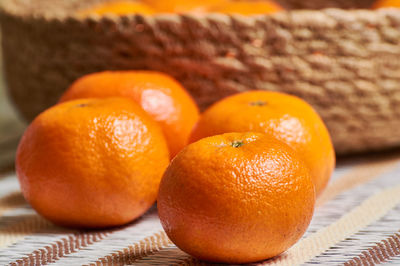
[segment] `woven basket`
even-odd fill
[[[203,109],[220,98],[234,93],[252,89],[282,91],[300,96],[313,105],[325,121],[332,135],[336,151],[341,154],[388,148],[400,145],[400,80],[400,11],[389,9],[376,11],[335,9],[311,10],[300,10],[278,13],[271,16],[230,16],[219,14],[210,14],[202,16],[178,15],[107,17],[92,17],[86,20],[71,16],[80,7],[97,1],[9,0],[3,2],[1,17],[2,37],[6,76],[11,97],[25,118],[31,119],[45,108],[53,105],[71,82],[84,74],[109,69],[153,69],[168,73],[182,82]],[[287,0],[279,2],[287,8],[293,5],[297,8],[313,6],[317,7],[332,6],[334,2],[340,7],[368,7],[372,1],[351,0],[323,1],[304,1]]]

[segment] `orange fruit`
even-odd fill
[[[169,162],[168,149],[160,128],[136,103],[124,98],[114,98],[110,99],[82,99],[57,105],[41,113],[27,129],[22,138],[17,151],[16,168],[22,192],[25,198],[37,212],[54,223],[65,226],[88,228],[97,228],[121,225],[129,222],[140,216],[153,205],[156,199],[160,180]]]
[[[253,131],[267,133],[284,142],[301,154],[310,168],[311,176],[315,183],[317,195],[321,193],[326,186],[329,180],[335,165],[335,154],[329,133],[323,122],[319,116],[309,104],[297,97],[281,93],[262,91],[251,91],[234,95],[224,99],[214,104],[203,113],[198,123],[195,127],[192,133],[192,141],[209,136],[230,132],[240,132]]]
[[[123,15],[134,14],[139,13],[137,14],[151,15],[156,12],[149,6],[143,3],[130,1],[112,1],[110,2],[106,2],[95,6],[88,9],[83,10],[79,12],[79,15],[85,16],[93,14],[101,15],[108,14]]]
[[[229,14],[255,15],[262,14],[269,14],[284,10],[283,8],[274,2],[270,1],[231,1],[229,2],[223,3],[210,8],[209,11],[212,12],[217,12]]]
[[[375,2],[372,7],[373,9],[384,8],[394,7],[395,8],[400,8],[400,1],[398,0],[379,0]]]
[[[189,145],[176,156],[167,169],[161,181],[157,202],[160,220],[165,231],[173,242],[184,251],[202,260],[227,263],[248,263],[271,258],[283,252],[296,243],[306,230],[312,217],[315,201],[314,186],[309,174],[309,170],[298,154],[287,145],[266,134],[248,132],[250,133],[230,133],[206,138]]]
[[[153,0],[144,0],[142,1],[155,9],[160,12],[173,13],[199,12],[205,12],[209,6],[210,6],[226,2],[228,0],[171,0],[167,1]]]
[[[61,102],[79,98],[87,98],[126,97],[140,104],[143,109],[149,114],[159,123],[164,133],[172,157],[176,155],[188,142],[191,130],[197,121],[199,116],[199,111],[194,101],[181,85],[177,81],[166,75],[158,72],[146,71],[107,71],[88,75],[76,80],[60,99]]]

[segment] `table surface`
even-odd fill
[[[169,241],[160,224],[155,206],[141,218],[127,226],[103,231],[83,231],[60,228],[42,218],[23,200],[13,168],[13,160],[18,140],[26,125],[18,119],[5,96],[3,82],[1,87],[0,92],[0,265],[40,265],[53,263],[57,265],[121,265],[125,264],[146,265],[206,265],[181,251]],[[318,199],[315,214],[308,230],[302,239],[285,253],[278,257],[258,264],[285,265],[311,264],[334,265],[344,264],[349,265],[371,265],[381,263],[400,265],[400,151],[388,153],[379,153],[340,160],[328,187],[322,196]]]

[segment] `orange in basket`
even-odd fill
[[[255,15],[260,14],[269,14],[284,10],[283,8],[274,2],[270,1],[229,1],[231,2],[226,2],[219,5],[214,6],[209,9],[210,12],[217,12],[229,14]]]
[[[65,226],[96,228],[121,225],[127,223],[140,216],[152,206],[156,199],[160,180],[169,162],[169,156],[167,146],[160,128],[136,103],[124,98],[113,98],[111,99],[82,99],[56,105],[40,114],[27,129],[18,147],[16,162],[16,168],[23,195],[35,210],[54,223]]]
[[[152,7],[156,10],[160,12],[173,13],[199,12],[205,12],[209,6],[217,5],[228,1],[226,0],[170,0],[166,1],[154,0],[141,0],[145,3]]]
[[[398,0],[378,0],[373,4],[372,8],[376,9],[381,8],[386,8],[393,7],[400,8],[400,1]]]
[[[85,16],[92,14],[102,15],[107,14],[125,15],[130,14],[135,14],[137,13],[146,15],[150,15],[156,12],[149,6],[143,3],[130,1],[112,1],[110,2],[106,2],[100,5],[97,5],[91,8],[83,10],[79,12],[80,15]]]
[[[329,133],[323,122],[319,116],[309,104],[297,97],[281,93],[262,91],[252,91],[238,94],[237,94],[219,101],[204,112],[201,117],[192,134],[192,142],[205,137],[230,132],[244,132],[251,131],[267,133],[286,143],[301,154],[311,170],[311,176],[315,183],[317,195],[321,193],[326,186],[334,169],[335,163],[335,154]]]
[[[309,174],[309,170],[298,154],[287,145],[268,135],[260,133],[230,133],[206,138],[189,145],[175,157],[162,178],[157,202],[160,220],[168,236],[179,248],[200,259],[213,262],[234,263],[232,264],[255,262],[273,257],[285,251],[303,235],[312,217],[315,200],[314,186]]]
[[[85,76],[79,79],[65,92],[60,101],[62,102],[74,99],[83,98],[127,97],[135,101],[159,123],[167,140],[170,151],[171,157],[175,156],[188,142],[189,135],[199,116],[198,108],[192,98],[178,82],[169,76],[158,72],[150,71],[106,71]]]

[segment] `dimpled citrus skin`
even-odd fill
[[[81,98],[91,98],[126,97],[140,104],[142,108],[156,120],[160,125],[166,138],[170,151],[171,157],[175,156],[183,147],[187,145],[191,130],[199,118],[199,113],[198,108],[193,99],[177,81],[170,77],[162,73],[151,71],[106,71],[87,75],[74,82],[61,98],[60,102]]]
[[[398,0],[379,0],[375,2],[372,7],[373,9],[384,8],[388,8],[392,7],[396,8],[400,8],[400,1]]]
[[[302,155],[310,170],[312,178],[316,187],[317,196],[323,191],[329,180],[335,166],[335,155],[329,132],[320,117],[309,104],[297,97],[281,93],[262,91],[251,91],[234,95],[226,98],[216,103],[204,112],[199,121],[192,132],[191,141],[195,141],[204,137],[230,132],[240,132],[253,131],[267,133],[286,143]]]
[[[159,183],[169,160],[168,150],[160,128],[136,103],[124,98],[113,98],[109,99],[83,99],[56,105],[40,114],[27,129],[22,138],[17,151],[16,168],[22,192],[24,196],[34,209],[50,221],[63,226],[89,228],[97,228],[121,225],[129,222],[140,216],[150,208],[156,199]]]
[[[265,14],[269,14],[284,10],[283,8],[274,2],[270,1],[229,1],[231,2],[226,2],[219,5],[214,6],[209,9],[210,12],[217,12],[229,14],[254,15]]]
[[[287,145],[265,134],[255,133],[230,133],[206,138],[189,145],[176,156],[167,169],[160,184],[158,203],[159,216],[163,227],[171,240],[184,251],[202,260],[227,263],[248,263],[271,258],[283,252],[299,240],[308,226],[313,214],[315,199],[314,187],[307,168],[299,156]]]
[[[83,10],[79,12],[79,15],[85,16],[93,14],[102,15],[109,14],[122,15],[135,14],[137,13],[147,15],[151,15],[155,13],[155,10],[143,3],[138,2],[126,1],[114,1],[110,2],[106,2],[88,9]]]

